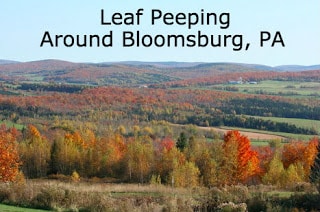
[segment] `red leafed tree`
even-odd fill
[[[274,151],[269,147],[271,146],[258,146],[260,147],[255,147],[254,150],[256,150],[258,153],[258,157],[260,161],[261,175],[263,175],[268,169],[270,163],[274,156]]]
[[[258,175],[260,173],[260,169],[259,165],[260,163],[257,152],[252,150],[251,148],[250,141],[247,137],[240,134],[239,131],[233,130],[235,131],[229,131],[225,134],[224,139],[225,143],[224,144],[224,148],[229,150],[228,146],[232,145],[236,145],[236,154],[234,155],[236,163],[235,165],[236,169],[235,172],[236,172],[234,177],[236,178],[235,181],[245,183],[249,182],[253,177]],[[226,157],[228,157],[228,152],[226,152]]]
[[[172,139],[173,138],[168,137],[166,137],[162,139],[161,142],[161,149],[165,149],[164,148],[168,151],[169,151],[174,147],[175,143]]]
[[[0,181],[5,182],[14,181],[19,171],[19,158],[17,150],[16,140],[15,133],[10,131],[11,130],[6,130],[3,128],[1,129],[0,130]]]

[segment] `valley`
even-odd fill
[[[215,210],[220,207],[234,207],[236,211],[245,205],[251,212],[258,206],[272,211],[278,209],[318,209],[319,205],[312,200],[319,198],[317,171],[315,167],[319,165],[320,105],[320,66],[286,66],[272,67],[255,64],[223,63],[143,62],[85,63],[51,60],[22,62],[0,60],[0,153],[4,156],[0,158],[0,203],[41,209],[69,211],[74,209],[86,211],[103,211],[109,208],[145,210]],[[303,199],[308,197],[307,206],[300,204]],[[235,205],[224,205],[230,201]]]

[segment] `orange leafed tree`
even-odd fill
[[[12,132],[12,130],[5,130],[3,127],[0,131],[0,181],[5,182],[7,182],[14,181],[16,177],[19,172],[19,166],[20,166],[18,153],[17,149],[15,133]]]
[[[235,161],[236,161],[235,168],[236,166],[235,180],[239,182],[246,183],[251,180],[254,176],[257,176],[260,172],[259,161],[257,152],[252,150],[251,148],[250,141],[247,137],[240,134],[239,131],[233,130],[235,131],[229,131],[225,134],[224,139],[225,142],[224,145],[225,150],[231,149],[227,147],[231,145],[236,145],[236,150]],[[227,157],[228,157],[228,152],[225,152]]]
[[[290,143],[285,145],[283,149],[282,156],[282,160],[285,168],[287,168],[292,164],[296,164],[300,163],[303,165],[305,178],[307,180],[309,176],[311,168],[313,164],[316,157],[317,151],[318,139],[316,138],[312,138],[308,143],[300,141]]]

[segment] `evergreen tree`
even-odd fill
[[[315,158],[313,166],[311,168],[310,181],[316,185],[319,192],[320,192],[320,144],[318,144],[317,149],[318,152],[316,158]]]
[[[179,137],[176,143],[176,147],[181,151],[183,151],[187,146],[187,138],[184,132],[181,132]]]

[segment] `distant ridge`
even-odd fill
[[[18,61],[8,60],[1,60],[0,58],[0,65],[7,64],[11,64],[20,63]]]
[[[261,64],[248,64],[244,63],[222,62],[180,62],[172,61],[156,62],[134,61],[120,61],[118,62],[107,62],[95,63],[98,64],[110,64],[108,65],[117,64],[121,64],[139,66],[152,66],[172,68],[180,68],[205,67],[209,67],[223,65],[233,65],[247,67],[252,69],[268,71],[300,71],[319,70],[320,68],[320,64],[318,65],[302,66],[304,65],[287,65],[273,66],[269,66]]]
[[[92,63],[88,62],[84,63],[79,63],[52,59],[26,62],[20,62],[5,60],[0,60],[0,81],[15,81],[17,80],[27,82],[43,82],[70,83],[92,85],[110,85],[131,86],[148,85],[185,80],[191,81],[196,79],[201,80],[221,75],[239,73],[244,75],[249,72],[267,72],[271,73],[276,72],[302,72],[310,70],[320,70],[320,65],[309,66],[287,65],[274,67],[258,64],[250,64],[223,62],[207,63],[209,62],[182,62],[170,61],[160,62],[130,61],[110,62]]]
[[[303,66],[299,65],[281,65],[283,66],[279,66],[273,67],[281,71],[303,71],[314,70],[318,70],[320,69],[320,65]]]
[[[97,63],[100,64],[122,64],[138,66],[149,66],[166,67],[192,67],[203,63],[201,62],[178,62],[172,61],[158,62],[154,62],[136,61],[121,61],[119,62],[107,62]]]
[[[40,60],[24,62],[9,60],[0,59],[0,65],[14,64],[19,65],[17,64],[25,65],[30,64],[48,65],[52,64],[60,66],[77,66],[82,65],[80,66],[87,65],[99,66],[112,65],[120,65],[144,67],[153,66],[159,68],[205,68],[205,67],[209,68],[221,66],[230,66],[247,68],[256,70],[269,71],[299,71],[320,70],[320,64],[307,66],[299,65],[291,65],[269,66],[261,64],[234,63],[232,62],[188,62],[166,61],[160,62],[154,61],[148,62],[150,61],[125,61],[103,62],[94,63],[88,62],[72,62],[63,60],[51,59]]]

